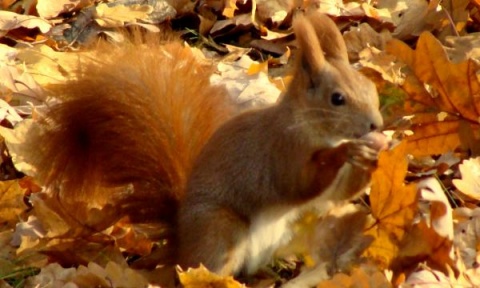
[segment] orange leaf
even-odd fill
[[[200,267],[195,269],[191,268],[185,272],[179,271],[178,274],[180,282],[184,287],[189,287],[194,288],[199,287],[212,287],[235,288],[239,288],[243,286],[232,278],[232,276],[227,276],[223,277],[213,273],[209,271],[201,264]]]
[[[236,0],[228,0],[226,1],[225,2],[225,7],[222,14],[226,17],[229,18],[233,18],[234,16],[235,10],[237,10],[238,9],[236,5]]]
[[[407,152],[418,156],[425,155],[442,154],[450,150],[452,151],[457,148],[460,142],[458,131],[460,124],[458,117],[452,116],[443,118],[441,113],[418,113],[411,119],[412,125],[411,129],[415,132],[413,135],[408,137]]]
[[[440,154],[456,148],[460,145],[458,133],[459,121],[463,119],[474,125],[478,125],[480,118],[480,83],[476,73],[480,68],[480,66],[470,59],[459,63],[450,62],[446,53],[440,42],[430,32],[423,32],[420,37],[415,51],[399,40],[391,40],[387,46],[387,51],[406,63],[411,70],[402,86],[409,96],[410,101],[417,102],[423,105],[416,106],[413,112],[429,113],[436,112],[428,117],[423,115],[414,120],[413,130],[415,135],[407,140],[412,141],[409,152],[416,155]],[[447,121],[438,119],[432,121],[433,115],[440,112],[445,112],[451,115]]]
[[[391,262],[398,254],[399,245],[405,234],[406,229],[411,226],[417,207],[417,199],[416,186],[413,184],[405,185],[404,180],[406,175],[408,163],[406,156],[407,143],[403,142],[392,151],[385,151],[380,154],[378,166],[377,170],[372,174],[372,187],[370,195],[372,214],[376,221],[375,224],[367,229],[366,234],[371,235],[376,239],[365,253],[367,257],[375,259],[379,264],[385,268],[389,266]]]

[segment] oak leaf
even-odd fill
[[[405,178],[407,171],[408,162],[406,156],[407,143],[403,142],[391,151],[384,151],[379,155],[378,167],[372,176],[372,186],[370,194],[370,198],[372,213],[375,223],[366,229],[365,234],[373,236],[375,240],[366,251],[364,255],[373,259],[384,268],[388,267],[399,252],[399,245],[405,236],[407,228],[411,227],[417,208],[417,193],[415,184],[405,184]]]
[[[458,130],[461,120],[469,121],[471,125],[478,126],[480,115],[480,82],[476,74],[480,66],[470,59],[459,63],[453,63],[449,60],[445,50],[437,39],[430,32],[424,32],[420,36],[415,50],[410,49],[406,44],[398,40],[392,40],[387,45],[387,52],[396,56],[408,66],[409,70],[404,83],[402,86],[409,96],[409,100],[414,103],[408,107],[411,113],[415,113],[412,124],[413,136],[409,137],[409,152],[418,156],[433,154],[441,154],[454,149],[460,145]],[[442,113],[446,114],[440,117]]]

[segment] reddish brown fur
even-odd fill
[[[198,64],[189,51],[176,42],[162,47],[140,44],[119,48],[103,44],[98,49],[97,60],[83,62],[75,79],[53,88],[53,95],[65,101],[47,114],[47,132],[37,140],[42,150],[36,162],[48,187],[61,187],[63,200],[114,201],[121,213],[137,216],[164,218],[175,215],[177,203],[181,200],[178,218],[178,261],[184,268],[202,263],[215,272],[223,274],[237,273],[245,269],[252,272],[267,261],[282,239],[290,237],[288,228],[274,221],[301,213],[304,204],[320,199],[324,201],[349,199],[368,184],[377,151],[357,138],[381,126],[382,119],[378,109],[378,99],[374,85],[349,65],[341,35],[334,24],[327,16],[316,13],[296,20],[294,27],[300,50],[292,83],[280,102],[274,106],[244,113],[228,121],[232,113],[223,89],[209,86],[209,70]],[[133,182],[134,194],[123,193],[105,194],[105,188],[123,186]],[[279,228],[264,239],[257,224],[265,222]],[[346,105],[332,105],[331,96],[340,91],[345,95]],[[359,160],[356,164],[348,163],[352,156]]]
[[[194,160],[217,127],[233,114],[223,87],[212,87],[208,82],[213,67],[200,65],[189,49],[176,42],[162,45],[150,39],[142,43],[137,39],[134,44],[126,44],[120,47],[105,43],[99,44],[92,58],[82,58],[79,70],[68,82],[50,88],[51,95],[64,101],[59,105],[53,106],[46,116],[46,132],[36,139],[31,139],[31,143],[40,143],[40,150],[34,162],[39,169],[39,179],[43,179],[48,187],[62,185],[60,197],[67,202],[84,201],[110,202],[114,199],[132,208],[133,214],[141,214],[141,210],[155,210],[155,214],[175,215],[172,210],[185,191],[185,183]],[[105,188],[122,186],[133,182],[136,189],[134,195],[111,193]],[[117,205],[121,216],[121,205]]]
[[[232,119],[216,131],[199,156],[189,179],[188,189],[179,211],[179,263],[184,267],[196,266],[201,263],[216,273],[225,274],[234,274],[242,271],[253,272],[267,262],[282,239],[291,237],[282,219],[300,212],[304,205],[326,195],[323,201],[350,199],[368,185],[372,168],[374,164],[376,151],[364,143],[355,143],[355,139],[381,126],[382,118],[378,110],[378,99],[374,85],[352,68],[345,57],[344,50],[335,48],[344,46],[343,38],[333,22],[327,16],[316,13],[296,20],[294,27],[300,52],[292,83],[280,102],[269,108],[244,113]],[[336,92],[342,92],[346,100],[345,105],[336,106],[331,103],[331,96]],[[358,166],[347,164],[351,156],[361,158]],[[220,217],[219,209],[229,211],[229,217]],[[261,234],[270,227],[276,227],[271,233]],[[327,38],[329,43],[319,42]],[[345,139],[345,144],[338,143]],[[313,26],[321,23],[321,27]]]

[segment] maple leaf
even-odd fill
[[[406,156],[407,143],[403,142],[394,149],[390,151],[382,151],[379,157],[378,167],[372,176],[372,188],[370,194],[370,198],[372,215],[376,222],[365,230],[365,234],[373,236],[375,239],[369,248],[365,251],[364,255],[373,259],[379,263],[384,268],[388,267],[399,252],[399,246],[405,235],[406,231],[412,224],[417,208],[417,193],[415,184],[410,184],[406,185],[404,182],[408,164]]]
[[[472,125],[477,125],[480,118],[480,83],[477,77],[477,72],[480,66],[471,60],[455,63],[450,62],[446,53],[440,42],[430,32],[425,32],[420,35],[415,52],[404,43],[398,40],[392,40],[387,45],[387,52],[396,56],[407,65],[410,70],[402,87],[407,92],[410,101],[415,103],[406,109],[415,114],[412,121],[412,128],[414,135],[408,137],[409,152],[415,155],[441,154],[454,149],[460,145],[458,130],[461,120],[467,121]]]

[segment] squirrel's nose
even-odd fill
[[[370,131],[374,131],[379,129],[383,127],[383,118],[379,111],[378,112],[374,114],[376,115],[372,115],[372,117],[370,125]]]

